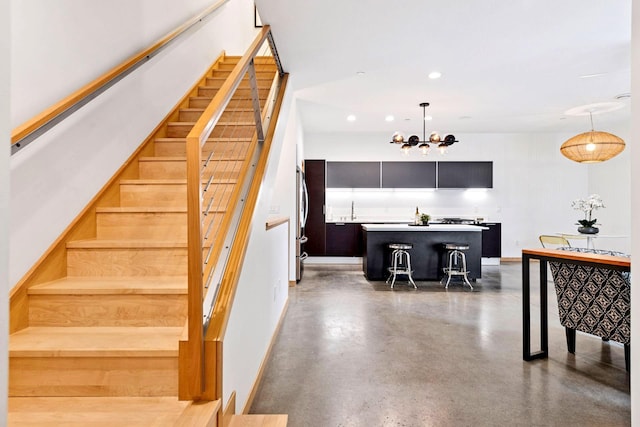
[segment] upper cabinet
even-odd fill
[[[382,162],[382,188],[436,188],[436,162]]]
[[[493,162],[460,162],[456,161],[448,162],[418,161],[398,162],[373,162],[326,162],[326,176],[327,188],[433,188],[454,189],[477,188],[493,188]]]
[[[327,188],[380,188],[380,162],[327,162]]]
[[[461,188],[493,188],[493,162],[438,162],[438,188],[460,189]]]

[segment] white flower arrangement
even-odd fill
[[[592,219],[592,212],[598,209],[605,207],[601,198],[599,194],[591,194],[588,198],[584,199],[580,198],[573,201],[571,205],[575,210],[579,210],[584,212],[585,217],[583,220],[579,220],[577,223],[584,227],[593,227],[598,219]]]

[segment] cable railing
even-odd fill
[[[15,154],[84,106],[158,54],[191,28],[198,24],[222,6],[227,0],[219,0],[183,24],[160,39],[146,49],[134,55],[96,79],[60,101],[44,110],[29,120],[13,129],[11,136],[11,155]]]
[[[256,184],[254,177],[265,157],[262,149],[268,132],[275,125],[270,120],[281,99],[282,83],[286,78],[279,61],[269,26],[264,26],[245,54],[236,64],[215,94],[187,136],[187,214],[188,236],[188,313],[187,340],[180,343],[180,399],[220,399],[219,383],[215,376],[220,362],[220,343],[204,340],[215,312],[222,313],[218,316],[217,331],[225,330],[235,287],[239,276],[237,257],[243,258],[245,247],[237,251],[239,234],[246,234],[248,226],[242,222],[253,214],[252,191]]]

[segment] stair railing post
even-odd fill
[[[187,137],[187,206],[188,286],[188,339],[186,361],[186,366],[180,368],[185,374],[186,383],[179,389],[186,390],[192,399],[200,397],[204,386],[203,382],[204,374],[203,309],[202,305],[203,297],[203,256],[202,225],[201,152],[201,146],[199,137]]]
[[[264,142],[264,129],[262,121],[260,105],[259,91],[256,73],[255,68],[255,58],[252,58],[249,64],[248,70],[249,82],[250,83],[252,100],[255,122],[257,135],[257,139],[260,144]]]

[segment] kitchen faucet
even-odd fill
[[[354,201],[352,201],[351,206],[351,219],[352,221],[356,219],[355,211],[354,206]]]

